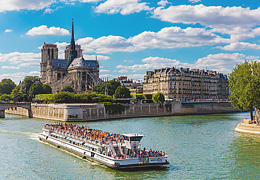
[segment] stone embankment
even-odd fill
[[[260,134],[260,125],[258,124],[253,124],[249,123],[252,121],[249,119],[244,119],[243,121],[238,124],[234,130],[235,131],[244,133],[259,134]]]
[[[40,118],[54,120],[75,122],[84,121],[106,120],[111,119],[129,118],[148,117],[165,116],[184,115],[209,114],[217,113],[221,113],[240,112],[235,109],[228,103],[202,104],[183,104],[180,102],[176,102],[161,106],[158,104],[135,104],[125,105],[125,110],[120,114],[111,114],[106,111],[104,104],[36,104],[31,104],[31,108],[32,114],[34,118]],[[28,115],[28,111],[20,107],[15,108],[10,108],[6,110],[6,113],[21,115]]]

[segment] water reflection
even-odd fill
[[[230,173],[230,177],[232,177],[232,179],[259,179],[260,177],[260,152],[259,154],[260,146],[260,136],[258,135],[240,133],[236,133],[236,135],[233,140],[230,146],[230,160],[233,162],[232,167]]]

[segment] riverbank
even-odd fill
[[[197,115],[210,114],[225,113],[240,112],[229,104],[231,103],[200,104],[183,104],[180,102],[175,102],[173,103],[161,105],[157,104],[133,104],[125,105],[125,110],[120,113],[116,114],[111,113],[106,110],[104,104],[43,104],[31,103],[31,109],[32,117],[36,118],[40,118],[58,121],[71,122],[80,122],[95,121],[115,119],[129,118],[150,117],[170,116],[183,115]],[[10,108],[5,111],[6,113],[20,115],[28,115],[28,110],[21,107],[14,108]]]
[[[244,133],[259,134],[260,134],[260,125],[258,124],[253,124],[249,123],[252,121],[249,119],[244,119],[243,121],[238,124],[234,130],[235,131]]]

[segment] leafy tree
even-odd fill
[[[129,89],[124,86],[120,86],[118,87],[117,88],[115,92],[114,97],[115,98],[130,98],[131,97]]]
[[[107,86],[108,94],[109,95],[111,96],[114,95],[116,90],[119,85],[120,87],[120,83],[119,81],[111,80],[109,81],[108,81],[100,83],[96,86],[94,88],[95,91],[101,94],[105,94],[105,90]]]
[[[21,88],[21,92],[22,94],[26,94],[28,95],[30,87],[32,87],[30,86],[36,82],[40,82],[40,80],[38,76],[26,76],[24,80],[22,81]]]
[[[164,94],[162,92],[158,92],[152,96],[152,100],[156,103],[163,103],[165,100]]]
[[[37,83],[33,83],[30,88],[29,91],[29,96],[30,98],[34,98],[36,96],[34,95],[40,94],[44,94],[44,91],[42,83],[36,82]]]
[[[0,83],[0,94],[11,94],[12,90],[16,87],[15,83],[10,79],[2,79],[2,81]]]
[[[74,92],[74,89],[70,86],[66,86],[62,88],[61,91],[62,92]]]
[[[52,88],[47,84],[43,84],[42,88],[43,86],[43,91],[44,93],[42,94],[51,94],[52,92]]]
[[[55,93],[53,98],[54,102],[59,103],[71,103],[75,102],[75,94],[71,92],[62,91],[64,92],[60,92],[56,94]]]
[[[236,65],[236,66],[232,71],[232,72],[229,76],[229,86],[231,95],[229,97],[230,100],[232,105],[236,108],[242,111],[245,111],[250,110],[251,121],[252,119],[253,121],[253,111],[254,107],[260,108],[260,63],[253,61],[254,62],[245,61],[244,63]]]
[[[2,94],[4,95],[0,96],[0,100],[7,102],[9,102],[11,99],[11,95],[7,94]]]
[[[19,85],[17,86],[12,90],[11,97],[13,101],[17,102],[28,101],[28,97],[27,94],[22,94],[21,91],[21,86],[23,85]]]

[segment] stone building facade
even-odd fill
[[[227,75],[214,71],[184,68],[176,68],[167,68],[157,69],[153,71],[147,71],[144,77],[143,88],[143,93],[148,94],[154,94],[159,91],[164,94],[166,99],[170,99],[183,101],[188,100],[193,100],[212,99],[214,100],[227,99],[229,95],[229,91],[228,87],[229,85]]]
[[[42,83],[50,85],[54,94],[58,92],[64,87],[67,86],[71,86],[74,90],[75,93],[82,93],[87,90],[93,90],[94,86],[98,84],[100,80],[99,77],[99,64],[97,58],[94,60],[85,60],[82,55],[82,50],[80,45],[75,44],[74,36],[74,32],[73,21],[72,24],[72,30],[71,41],[70,45],[67,45],[65,51],[65,59],[58,59],[58,49],[56,44],[43,44],[41,51],[41,62],[40,67],[41,65],[40,79]]]

